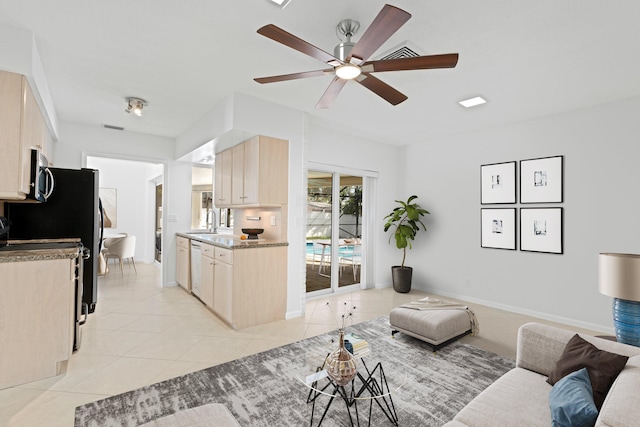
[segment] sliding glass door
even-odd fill
[[[363,194],[363,178],[356,175],[310,170],[308,174],[307,203],[306,262],[306,291],[315,293],[334,292],[340,288],[360,285],[362,266]]]

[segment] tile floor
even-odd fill
[[[219,320],[198,301],[180,288],[160,288],[160,270],[157,266],[140,264],[136,276],[126,265],[123,279],[116,271],[99,279],[99,294],[97,308],[83,327],[81,349],[70,358],[66,374],[0,391],[0,426],[72,426],[76,406],[221,363],[336,329],[336,307],[342,302],[349,301],[355,304],[354,323],[389,314],[390,308],[429,295],[415,290],[408,294],[396,294],[391,288],[361,291],[313,300],[307,303],[305,316],[255,327],[236,332]],[[534,320],[548,322],[475,304],[468,304],[475,310],[480,326],[480,335],[463,337],[463,341],[511,358],[515,358],[517,330],[521,324]],[[333,301],[328,308],[327,301]]]

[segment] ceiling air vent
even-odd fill
[[[381,60],[385,60],[398,59],[416,57],[420,55],[408,47],[404,46],[380,58]]]
[[[402,43],[383,53],[375,60],[386,60],[408,58],[420,56],[419,50],[408,41]]]
[[[122,127],[112,125],[104,124],[103,127],[107,129],[109,129],[122,131],[125,129]]]

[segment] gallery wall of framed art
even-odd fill
[[[519,239],[520,251],[556,254],[563,254],[564,250],[563,232],[564,222],[564,208],[556,205],[564,202],[564,156],[544,157],[481,165],[480,183],[481,191],[481,248],[516,250]],[[553,206],[525,207],[517,207],[518,194],[516,188],[520,188],[518,202],[522,205],[536,204],[540,205],[549,204]],[[501,205],[493,209],[487,205]],[[521,237],[517,239],[517,228]],[[516,166],[519,162],[519,175]],[[514,206],[505,208],[505,204]]]

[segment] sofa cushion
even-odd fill
[[[564,377],[555,384],[549,394],[549,401],[552,418],[552,423],[553,427],[569,427],[574,426],[593,427],[598,416],[598,412],[593,399],[593,393],[587,368],[583,368]]]
[[[557,361],[555,369],[551,372],[547,380],[549,384],[553,385],[567,375],[584,367],[588,369],[590,379],[593,389],[594,401],[598,409],[600,409],[609,390],[614,381],[627,362],[628,357],[604,351],[599,349],[576,334],[568,342],[560,359]]]
[[[460,424],[477,427],[516,426],[538,427],[549,427],[551,418],[548,395],[551,387],[546,381],[546,377],[528,370],[520,368],[515,368],[504,375],[482,392],[458,413],[454,418],[455,423],[449,423],[446,427],[452,427]]]
[[[625,367],[618,376],[611,388],[602,407],[597,425],[619,427],[623,427],[636,425],[640,419],[640,356],[634,356],[630,358]]]

